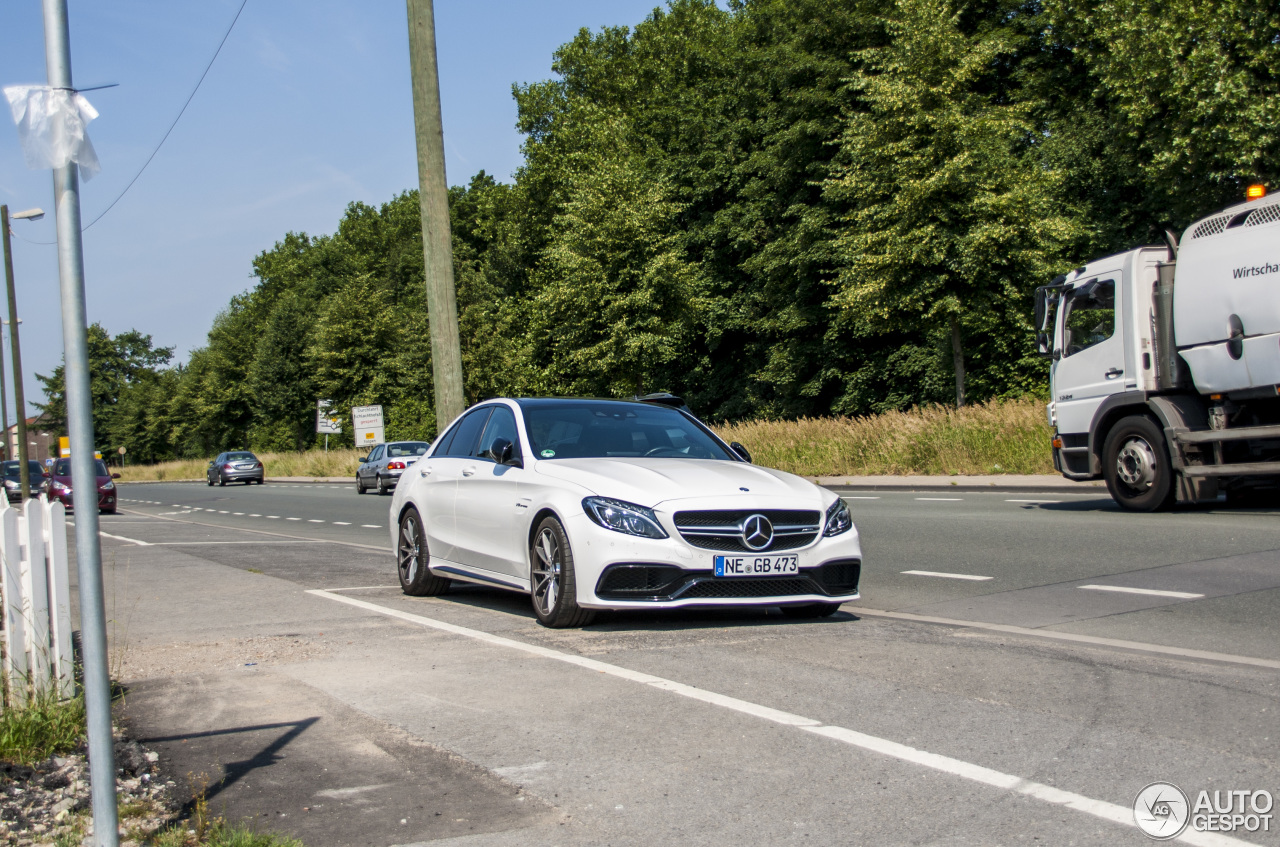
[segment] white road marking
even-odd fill
[[[1062,501],[1056,500],[1032,499],[1006,499],[1005,502],[1015,503],[1036,504],[1050,504],[1059,503]]]
[[[430,628],[591,670],[818,735],[875,753],[1075,810],[1127,827],[1136,828],[1132,807],[1105,802],[950,757],[932,753],[842,727],[824,725],[813,719],[589,658],[511,639],[313,588],[308,593]],[[1248,845],[1244,841],[1216,834],[1187,830],[1179,840],[1196,845]]]
[[[901,572],[902,574],[954,579],[978,581],[986,581],[994,578],[990,576],[972,575],[942,572],[937,572],[918,570],[907,570]]]
[[[221,514],[229,514],[229,512],[225,510],[219,510],[218,513]]]
[[[286,517],[285,519],[289,521],[299,521],[302,519],[295,517]]]
[[[262,515],[254,513],[252,513],[247,516],[254,517],[261,517]]]
[[[846,607],[855,614],[981,630],[1136,651],[1176,657],[1245,665],[1280,670],[1280,661],[1124,640],[1052,630],[1043,630],[1007,625],[921,615],[851,606]]]
[[[842,499],[849,500],[877,500],[882,498],[878,496],[862,496],[844,495]]]
[[[361,525],[362,528],[381,528],[381,526],[379,525],[372,525],[364,524],[366,525]]]
[[[1144,595],[1182,599],[1197,599],[1204,598],[1204,594],[1139,588],[1101,585],[1082,585],[1080,589]]]
[[[134,544],[140,546],[153,546],[151,543],[135,539],[103,532],[100,529],[99,534],[100,536]]]
[[[308,522],[315,523],[325,523],[325,521],[317,519],[309,519]]]
[[[955,501],[961,501],[964,499],[962,498],[927,497],[916,497],[916,501],[944,501],[948,502]]]
[[[238,512],[234,512],[233,515],[240,516],[244,516],[244,513]]]
[[[279,516],[277,516],[267,515],[266,518],[269,519],[279,519]]]
[[[336,521],[335,520],[334,525],[343,526],[347,526],[351,525],[350,522],[340,522]]]

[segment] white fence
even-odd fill
[[[74,691],[74,677],[69,590],[69,575],[65,509],[61,503],[49,504],[44,498],[27,501],[21,511],[8,505],[6,497],[0,511],[0,593],[5,641],[2,673],[6,703],[11,706],[24,704],[35,693],[55,692],[60,698],[71,697]]]

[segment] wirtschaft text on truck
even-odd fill
[[[1113,498],[1125,509],[1151,512],[1179,502],[1213,501],[1224,490],[1230,500],[1280,483],[1280,197],[1253,186],[1249,200],[1193,223],[1179,240],[1168,232],[1165,245],[1147,246],[1092,261],[1036,289],[1035,314],[1040,354],[1051,357],[1051,396],[1047,411],[1052,429],[1054,465],[1068,479],[1104,479]]]

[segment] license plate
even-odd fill
[[[715,577],[744,577],[798,574],[799,568],[799,557],[793,556],[714,556]]]

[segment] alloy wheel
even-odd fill
[[[533,587],[533,601],[542,615],[549,616],[555,611],[559,600],[562,568],[562,556],[558,539],[550,527],[543,527],[534,546],[534,560],[532,568]]]
[[[407,584],[413,583],[417,576],[421,565],[421,535],[417,517],[409,515],[402,521],[398,554],[398,565],[402,583]]]

